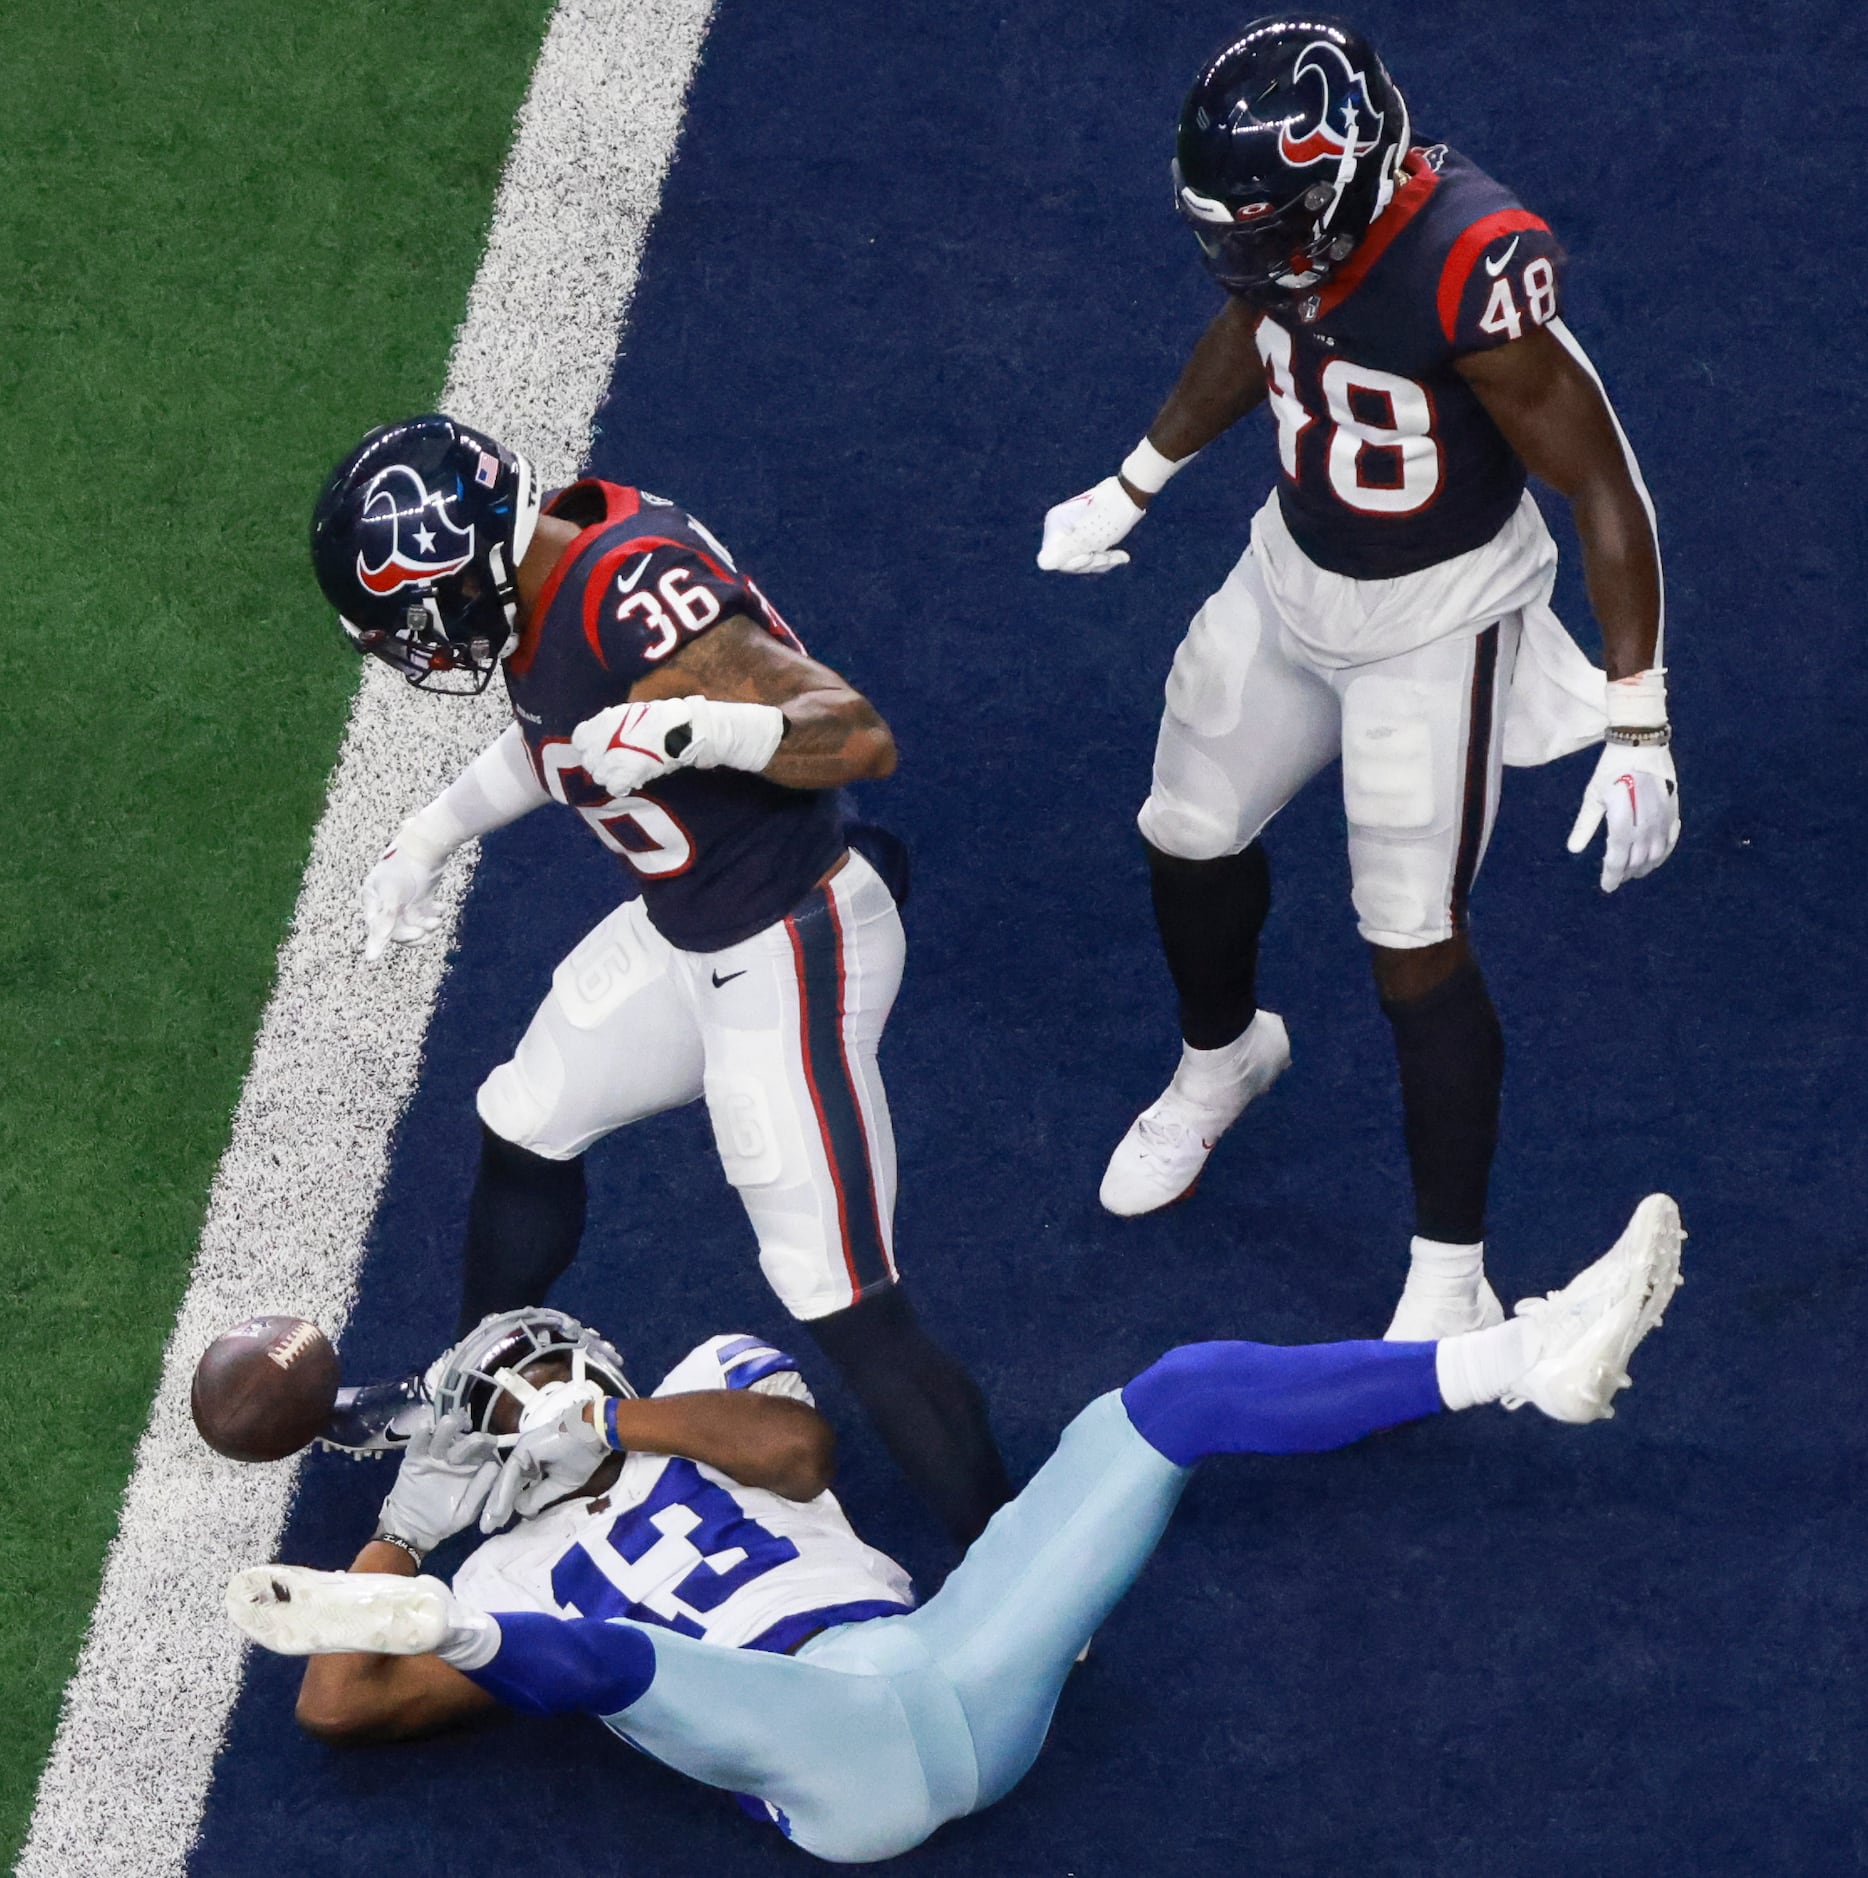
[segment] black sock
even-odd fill
[[[1256,1014],[1256,968],[1259,936],[1271,903],[1270,865],[1262,842],[1255,841],[1241,853],[1201,862],[1170,856],[1145,841],[1155,915],[1165,957],[1179,995],[1182,1037],[1195,1049],[1216,1049],[1239,1038]]]
[[[983,1397],[966,1370],[927,1336],[902,1290],[891,1286],[844,1310],[807,1322],[806,1328],[858,1398],[898,1466],[962,1548],[972,1543],[996,1510],[1013,1496],[1011,1486],[991,1431]]]
[[[470,1203],[463,1257],[461,1301],[456,1335],[463,1335],[487,1314],[543,1303],[551,1286],[576,1257],[585,1218],[586,1190],[582,1156],[562,1161],[548,1159],[509,1142],[483,1124],[480,1163]]]
[[[1435,989],[1416,999],[1381,1002],[1393,1029],[1400,1074],[1405,1138],[1413,1179],[1417,1235],[1450,1244],[1472,1244],[1484,1238],[1488,1179],[1497,1138],[1504,1055],[1503,1033],[1477,963],[1467,962]]]

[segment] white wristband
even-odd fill
[[[1668,723],[1668,715],[1664,667],[1656,667],[1628,677],[1609,681],[1607,688],[1607,723],[1610,728],[1654,728]]]
[[[714,700],[702,697],[695,699],[695,754],[685,761],[697,768],[728,767],[758,774],[771,762],[785,733],[787,721],[781,708],[771,704]]]
[[[1145,436],[1122,462],[1119,473],[1133,487],[1149,495],[1157,494],[1198,452],[1177,460],[1167,458]]]

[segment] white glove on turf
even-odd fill
[[[768,766],[784,734],[787,719],[776,705],[718,700],[697,696],[622,704],[598,713],[575,728],[571,740],[585,773],[612,797],[627,795],[645,783],[680,768],[730,767],[756,773]]]
[[[494,1533],[516,1513],[529,1514],[585,1485],[611,1450],[601,1426],[584,1416],[587,1405],[600,1419],[605,1394],[595,1381],[574,1382],[566,1380],[543,1385],[521,1414],[516,1442],[508,1449],[480,1516],[481,1531]]]
[[[1638,879],[1654,871],[1668,858],[1680,837],[1681,821],[1675,766],[1668,746],[1606,743],[1588,786],[1567,843],[1570,854],[1582,853],[1605,820],[1607,827],[1600,885],[1603,892],[1614,892],[1624,881]]]
[[[430,1422],[415,1433],[404,1452],[394,1486],[382,1505],[378,1529],[408,1540],[426,1554],[475,1520],[501,1472],[495,1436],[472,1432],[465,1413],[456,1413]]]
[[[361,886],[360,903],[366,927],[365,959],[373,962],[381,957],[392,939],[401,944],[421,944],[430,938],[442,919],[442,911],[433,894],[450,850],[411,832],[406,823]]]
[[[1131,557],[1116,547],[1143,516],[1144,509],[1127,494],[1117,477],[1110,476],[1087,491],[1047,510],[1037,564],[1041,570],[1080,574],[1100,574],[1127,563]]]

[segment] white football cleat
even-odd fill
[[[1291,1064],[1291,1051],[1285,1024],[1278,1015],[1261,1009],[1230,1051],[1236,1053],[1231,1076],[1215,1089],[1204,1081],[1195,1093],[1185,1087],[1186,1058],[1165,1093],[1135,1120],[1110,1158],[1099,1192],[1100,1203],[1113,1214],[1129,1218],[1157,1210],[1185,1196],[1195,1184],[1214,1145],[1251,1102],[1266,1091]]]
[[[442,1581],[426,1576],[409,1578],[389,1574],[332,1572],[275,1564],[242,1569],[232,1576],[226,1594],[226,1608],[234,1624],[252,1640],[277,1653],[296,1656],[352,1651],[392,1655],[417,1655],[437,1650],[448,1632],[453,1610],[452,1594]]]
[[[1662,1320],[1665,1307],[1680,1284],[1680,1251],[1684,1235],[1676,1202],[1662,1193],[1643,1199],[1615,1246],[1563,1288],[1542,1298],[1520,1301],[1515,1310],[1536,1323],[1542,1343],[1537,1361],[1500,1397],[1504,1408],[1515,1409],[1527,1401],[1554,1419],[1578,1424],[1611,1417],[1613,1396],[1632,1382],[1626,1367],[1634,1349]]]
[[[1407,1284],[1384,1336],[1384,1341],[1431,1342],[1504,1323],[1506,1315],[1489,1282],[1481,1275],[1476,1292],[1462,1291],[1455,1295],[1434,1295],[1430,1286]]]

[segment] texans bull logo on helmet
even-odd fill
[[[1295,80],[1313,79],[1321,86],[1321,104],[1314,127],[1299,131],[1294,122],[1286,121],[1279,135],[1279,151],[1285,162],[1300,169],[1325,160],[1359,159],[1370,154],[1381,141],[1385,116],[1369,106],[1369,82],[1363,73],[1352,68],[1340,47],[1320,39],[1305,48],[1292,71]]]
[[[383,597],[407,586],[429,582],[457,573],[470,564],[474,551],[474,528],[458,528],[447,516],[448,493],[430,492],[417,472],[405,464],[385,467],[367,486],[358,528],[367,545],[359,547],[356,565],[357,578],[369,593]]]

